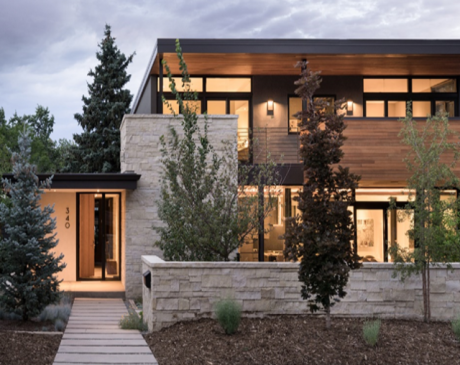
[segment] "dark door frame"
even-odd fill
[[[389,237],[387,217],[388,217],[388,212],[391,211],[389,202],[355,202],[352,204],[355,226],[355,233],[354,244],[355,252],[357,253],[358,246],[357,245],[357,210],[383,210],[383,254],[384,262],[388,262],[388,247]],[[403,208],[406,206],[407,202],[396,202],[396,208]]]
[[[77,281],[121,281],[122,255],[122,223],[122,211],[121,207],[122,203],[122,196],[121,192],[76,192],[76,215],[77,219],[76,230],[76,258],[77,262],[76,269],[76,275]],[[118,246],[119,244],[118,270],[119,276],[112,278],[105,278],[105,266],[106,262],[105,251],[105,230],[100,230],[104,233],[99,235],[99,242],[101,245],[103,254],[102,269],[102,273],[101,278],[80,278],[80,244],[79,240],[80,224],[80,195],[86,194],[101,194],[102,200],[102,211],[100,212],[102,219],[102,225],[105,229],[105,198],[106,194],[114,195],[118,195],[119,199],[119,208],[118,210],[119,226],[118,232],[119,238]]]

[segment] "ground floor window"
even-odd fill
[[[349,207],[356,225],[356,237],[352,244],[364,261],[369,262],[393,262],[389,248],[393,245],[397,244],[404,249],[413,250],[415,246],[414,241],[409,237],[408,232],[412,227],[414,219],[413,213],[403,210],[409,198],[409,192],[401,188],[386,189],[378,188],[366,189],[362,188],[355,191],[355,202]],[[283,251],[284,247],[284,241],[282,237],[285,233],[286,226],[285,222],[286,218],[295,216],[300,213],[298,209],[298,202],[294,199],[301,190],[302,186],[285,186],[280,188],[274,208],[270,214],[264,221],[265,232],[260,240],[258,232],[254,232],[246,238],[245,242],[239,249],[240,261],[260,261],[259,249],[263,246],[263,255],[264,261],[284,261]],[[458,193],[454,190],[442,192],[441,199],[456,199]],[[390,202],[391,198],[395,200],[396,209],[392,209]],[[257,189],[252,189],[255,195]],[[267,193],[265,193],[265,199],[267,199]]]

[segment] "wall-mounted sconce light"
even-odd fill
[[[274,101],[270,99],[270,100],[267,101],[267,115],[269,116],[273,116],[274,114]]]
[[[350,99],[348,99],[347,104],[347,115],[353,115],[353,101]]]

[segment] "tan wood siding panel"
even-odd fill
[[[410,149],[401,143],[401,139],[398,135],[402,127],[402,123],[396,120],[390,120],[376,119],[374,120],[360,120],[346,121],[347,127],[344,134],[348,137],[343,149],[345,155],[340,165],[349,167],[352,172],[361,175],[362,181],[362,185],[374,185],[378,182],[384,185],[393,185],[390,183],[404,181],[410,176],[403,161]],[[454,121],[450,125],[453,130],[460,132],[460,122]],[[460,177],[460,166],[454,172]],[[420,120],[419,125],[422,126],[425,122]]]
[[[80,194],[80,232],[79,236],[80,240],[79,244],[80,250],[80,277],[87,278],[94,276],[94,223],[94,210],[95,206],[94,197],[92,194]]]

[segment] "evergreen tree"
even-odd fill
[[[19,153],[14,153],[12,158],[14,178],[14,182],[4,179],[2,180],[5,191],[9,194],[11,203],[8,207],[5,203],[0,204],[0,223],[3,227],[5,234],[0,239],[0,301],[0,308],[7,311],[16,313],[22,316],[23,320],[27,320],[39,314],[46,306],[59,301],[58,282],[55,274],[63,270],[65,265],[62,261],[63,255],[55,257],[52,251],[58,243],[54,231],[56,227],[56,220],[50,216],[54,211],[53,207],[47,206],[42,209],[39,203],[43,188],[49,187],[52,180],[48,179],[40,184],[36,175],[36,166],[30,164],[31,148],[31,139],[26,133],[19,135]]]
[[[119,129],[124,115],[130,112],[130,105],[133,96],[128,90],[124,88],[131,78],[126,72],[128,65],[132,62],[134,54],[127,58],[118,48],[115,44],[115,39],[111,34],[111,26],[105,25],[105,37],[99,45],[100,51],[95,54],[100,63],[94,69],[89,71],[88,76],[93,78],[92,84],[88,84],[89,97],[83,96],[83,113],[74,116],[83,129],[83,134],[74,134],[74,140],[77,145],[69,155],[64,171],[69,172],[92,173],[97,172],[104,173],[120,171],[120,134]]]
[[[308,303],[312,313],[324,308],[326,315],[326,327],[330,329],[330,311],[335,302],[346,295],[344,289],[348,281],[350,269],[360,268],[359,258],[352,246],[355,227],[352,220],[351,212],[347,209],[351,203],[352,196],[351,191],[358,186],[359,177],[350,173],[348,168],[339,167],[334,171],[333,166],[339,163],[343,156],[342,148],[345,139],[343,132],[346,127],[343,120],[344,116],[340,111],[343,101],[335,102],[334,112],[328,112],[327,101],[313,98],[314,93],[320,86],[322,80],[318,73],[308,70],[306,61],[298,64],[303,68],[301,78],[296,82],[298,86],[296,93],[301,97],[306,108],[296,116],[302,120],[300,140],[301,147],[300,152],[304,166],[305,182],[297,200],[301,214],[288,220],[285,238],[285,258],[296,261],[300,259],[299,279],[302,283],[301,295]]]

